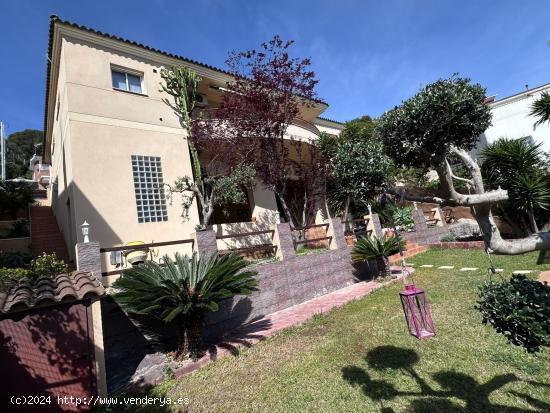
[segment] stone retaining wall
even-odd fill
[[[351,248],[344,246],[340,249],[329,250],[302,256],[297,256],[278,262],[261,264],[256,267],[258,274],[258,290],[246,297],[237,297],[222,303],[218,312],[210,314],[207,320],[206,336],[211,337],[223,335],[232,329],[247,323],[252,323],[266,315],[304,302],[352,284],[372,273],[375,268],[367,265],[359,267],[354,267],[351,262],[350,253]]]

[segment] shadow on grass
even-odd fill
[[[441,390],[434,389],[417,373],[413,367],[419,360],[419,356],[414,350],[401,348],[393,346],[381,346],[375,348],[367,353],[366,360],[370,368],[377,371],[393,371],[400,370],[412,377],[419,386],[420,391],[414,392],[399,391],[392,383],[382,380],[373,380],[366,369],[355,366],[347,366],[342,369],[342,377],[352,385],[361,387],[364,394],[379,405],[382,413],[389,413],[394,411],[389,407],[384,407],[384,402],[390,401],[399,396],[416,396],[409,406],[409,411],[422,413],[447,412],[484,412],[525,413],[534,411],[490,403],[490,394],[512,382],[521,381],[518,377],[512,374],[500,375],[494,377],[485,383],[478,383],[476,379],[463,373],[451,371],[439,371],[430,376],[440,385]],[[550,411],[550,404],[536,399],[528,395],[516,392],[510,392],[540,411]],[[464,402],[465,408],[448,399],[454,397]],[[548,385],[541,383],[529,381],[529,384],[547,387]]]

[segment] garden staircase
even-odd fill
[[[57,257],[63,259],[67,264],[70,261],[63,235],[59,229],[54,215],[50,206],[36,205],[30,206],[31,246],[31,250],[33,258],[45,252],[49,254],[56,253]]]

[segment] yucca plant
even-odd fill
[[[481,153],[482,167],[482,172],[490,188],[502,188],[508,190],[509,196],[509,201],[501,206],[507,209],[509,215],[527,214],[532,232],[538,232],[538,227],[535,218],[536,213],[548,208],[550,200],[550,192],[545,179],[545,166],[543,160],[543,153],[541,149],[541,144],[531,144],[527,138],[513,139],[501,138],[483,149]]]
[[[352,251],[352,261],[355,263],[365,262],[369,260],[375,260],[376,262],[379,277],[391,277],[391,269],[388,257],[400,251],[400,243],[403,242],[398,235],[389,236],[384,235],[381,237],[362,237],[358,239]]]
[[[535,126],[539,126],[546,122],[550,122],[550,94],[546,91],[541,94],[540,98],[535,101],[531,106],[531,110],[530,115],[539,119],[535,122]]]
[[[216,254],[198,257],[195,253],[191,257],[177,253],[173,261],[167,254],[163,258],[164,266],[151,261],[124,271],[122,275],[113,285],[115,292],[111,295],[126,312],[156,317],[166,323],[174,323],[178,328],[178,344],[175,354],[176,360],[188,356],[195,360],[203,354],[202,333],[206,313],[217,311],[221,301],[237,295],[249,295],[257,286],[255,278],[257,272],[247,268],[247,262],[239,255],[233,253],[221,256]]]

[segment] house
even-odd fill
[[[502,137],[512,139],[524,137],[528,137],[531,142],[541,144],[541,149],[550,153],[550,124],[546,123],[536,126],[534,125],[537,119],[529,115],[533,102],[540,98],[541,94],[545,91],[550,92],[550,82],[541,86],[529,89],[524,91],[498,100],[493,97],[489,98],[487,102],[490,106],[493,117],[491,126],[481,135],[480,140],[472,154],[477,157],[482,149]]]
[[[49,183],[50,174],[49,169],[49,165],[42,163],[42,156],[36,155],[35,153],[29,162],[29,169],[32,173],[32,180],[38,183],[38,189],[44,189],[48,187]]]
[[[228,73],[220,69],[128,40],[72,23],[52,15],[50,26],[46,93],[43,164],[51,165],[48,195],[52,209],[72,260],[75,244],[83,240],[81,226],[85,221],[90,224],[89,237],[105,247],[119,246],[131,241],[160,242],[190,238],[199,222],[196,205],[190,212],[188,221],[181,217],[182,209],[177,197],[171,203],[163,189],[163,183],[173,183],[178,176],[192,176],[188,146],[177,116],[163,100],[166,96],[159,89],[161,68],[186,64],[202,77],[199,87],[203,106],[214,107],[221,101],[221,89],[231,78]],[[218,233],[267,228],[280,221],[275,195],[259,183],[248,195],[248,202],[226,216],[216,217],[215,228]],[[321,131],[337,135],[343,128],[343,124],[320,117],[329,105],[317,100],[313,106],[302,109],[298,120],[288,128],[288,134],[314,140]],[[118,258],[105,256],[104,269],[113,268],[108,259],[114,259],[113,265],[119,265]],[[160,253],[171,253],[184,247],[164,248]],[[219,242],[238,242],[225,239]]]

